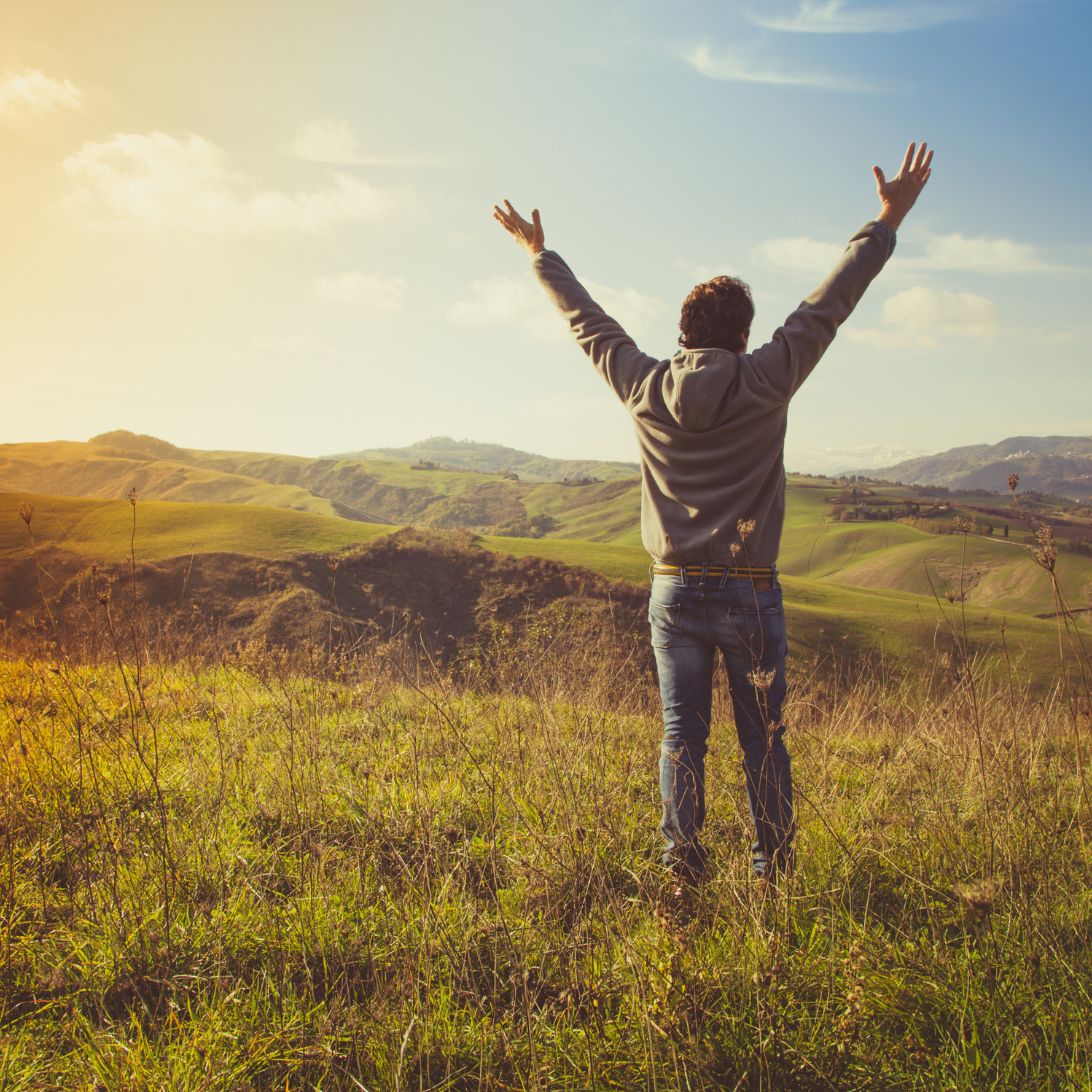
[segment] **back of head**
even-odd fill
[[[720,348],[739,353],[745,348],[754,314],[754,307],[749,286],[739,278],[721,275],[713,278],[694,287],[682,305],[679,344],[685,348]]]

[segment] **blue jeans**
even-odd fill
[[[725,661],[755,838],[752,847],[752,868],[761,876],[789,865],[794,824],[790,759],[783,741],[782,706],[786,692],[785,667],[787,640],[781,587],[775,574],[770,589],[758,589],[749,577],[708,575],[704,577],[653,574],[648,612],[663,708],[664,734],[660,749],[659,776],[663,814],[660,829],[666,841],[662,863],[676,873],[699,878],[705,871],[707,852],[698,840],[705,816],[704,762],[709,734],[715,654],[719,649]]]

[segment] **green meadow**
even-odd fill
[[[710,883],[682,899],[665,884],[658,862],[656,757],[662,728],[655,680],[624,646],[605,648],[584,622],[533,625],[482,657],[470,646],[441,669],[405,634],[317,657],[243,644],[200,663],[151,659],[124,595],[99,663],[73,663],[61,651],[0,663],[0,743],[6,756],[0,894],[0,1088],[330,1088],[1047,1089],[1088,1087],[1092,1074],[1087,1025],[1092,948],[1087,630],[1053,614],[1051,579],[1015,537],[936,533],[895,521],[836,522],[829,517],[834,482],[790,480],[782,566],[791,637],[792,686],[786,712],[797,788],[800,866],[789,887],[760,899],[748,871],[749,820],[723,680],[718,679],[707,773],[707,840],[715,856]],[[0,494],[0,561],[50,563],[57,549],[94,561],[155,560],[209,552],[272,559],[366,547],[397,527],[261,504],[79,498],[15,492]],[[544,538],[460,534],[482,548],[584,567],[640,587],[648,581],[648,557],[634,536],[635,486],[626,482],[529,487],[554,527]],[[1087,602],[1088,558],[1063,549],[1055,566],[1066,597]],[[474,494],[466,474],[450,472],[452,495]],[[19,510],[31,504],[33,542]]]
[[[190,669],[123,657],[111,668],[45,661],[0,663],[0,741],[4,749],[4,866],[0,878],[0,1084],[3,1088],[708,1089],[1081,1089],[1092,1077],[1087,1022],[1092,955],[1092,864],[1087,796],[1088,729],[1059,693],[1036,698],[1024,686],[966,677],[928,698],[915,675],[797,676],[787,711],[797,787],[800,865],[789,887],[760,899],[748,872],[749,822],[726,694],[717,689],[708,773],[706,838],[714,853],[711,881],[683,902],[664,885],[657,861],[659,711],[651,678],[636,677],[614,702],[623,662],[588,661],[557,636],[508,648],[506,674],[463,688],[427,666],[411,674],[388,649],[309,669],[268,651],[244,648],[215,665]]]

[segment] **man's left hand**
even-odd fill
[[[507,199],[504,200],[507,211],[494,204],[493,215],[518,242],[533,255],[544,249],[544,235],[538,208],[532,210],[533,223],[529,222],[518,213]]]

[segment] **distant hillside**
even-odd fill
[[[569,460],[555,459],[500,445],[437,436],[400,448],[380,448],[341,454],[333,457],[341,459],[389,458],[406,462],[429,461],[443,466],[460,468],[489,473],[514,472],[522,479],[537,481],[555,481],[584,479],[611,480],[638,477],[640,466],[636,463],[584,460]]]
[[[1021,490],[1032,490],[1084,502],[1092,498],[1092,437],[1038,437],[1020,436],[1008,438],[994,445],[979,444],[955,448],[938,454],[905,460],[890,466],[856,471],[864,476],[909,484],[940,485],[953,489],[983,490],[1006,493],[1009,474],[1019,474]]]
[[[372,523],[408,524],[532,536],[547,534],[603,540],[634,533],[639,521],[638,478],[622,477],[582,484],[520,480],[494,472],[436,468],[437,459],[413,464],[388,458],[356,459],[314,458],[245,451],[209,451],[181,448],[160,439],[121,430],[100,435],[85,443],[71,442],[0,444],[0,491],[38,493],[75,497],[124,498],[132,487],[142,499],[272,506]],[[590,463],[571,463],[573,469],[611,465]]]

